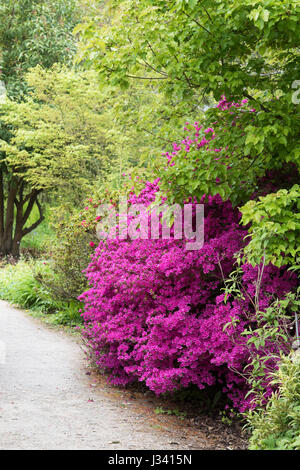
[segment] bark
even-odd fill
[[[13,233],[14,215],[14,209],[16,194],[17,196],[18,186],[16,180],[12,179],[8,187],[8,191],[6,203],[5,219],[3,235],[0,251],[2,255],[7,255],[11,254],[12,248]]]
[[[7,195],[5,217],[4,216],[4,194],[1,199],[1,173],[0,176],[0,255],[5,256],[10,255],[16,258],[20,257],[20,244],[23,237],[35,229],[44,219],[41,205],[38,200],[38,196],[41,191],[35,189],[30,192],[27,196],[23,197],[24,186],[24,182],[14,180],[10,183]],[[36,204],[39,210],[39,216],[38,220],[28,227],[24,228],[35,204]],[[3,228],[1,233],[1,200],[3,200]],[[24,207],[27,202],[26,210],[24,212]]]

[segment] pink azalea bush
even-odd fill
[[[151,205],[159,193],[159,185],[164,184],[164,200],[169,197],[173,201],[172,189],[174,184],[178,190],[182,171],[186,172],[187,180],[181,186],[183,203],[205,203],[205,230],[204,245],[200,250],[188,251],[185,246],[187,240],[116,239],[102,240],[95,249],[91,262],[85,272],[91,288],[80,296],[85,306],[83,315],[85,326],[83,333],[94,361],[101,369],[109,373],[109,380],[116,385],[124,385],[136,381],[142,381],[157,394],[174,391],[194,384],[200,389],[218,384],[239,410],[243,411],[251,406],[251,395],[247,396],[248,384],[243,371],[255,354],[270,355],[267,365],[274,371],[280,350],[287,351],[288,345],[267,340],[263,350],[258,352],[243,333],[257,324],[256,309],[266,310],[276,298],[282,298],[296,287],[296,277],[288,271],[269,265],[264,268],[259,297],[259,306],[252,304],[256,291],[259,268],[245,263],[242,267],[242,285],[243,297],[224,299],[224,281],[235,268],[235,256],[244,246],[248,228],[240,226],[240,212],[228,201],[223,201],[219,194],[197,198],[184,195],[184,191],[193,187],[193,181],[200,177],[198,172],[202,165],[200,149],[211,152],[217,167],[230,170],[230,148],[225,158],[221,158],[214,129],[210,127],[206,129],[197,122],[192,125],[186,122],[186,137],[180,143],[174,143],[172,152],[163,154],[166,163],[164,181],[145,182],[143,191],[135,195],[133,186],[128,203]],[[228,102],[224,96],[218,105],[219,110],[230,113],[239,108],[241,112],[255,113],[255,109],[248,109],[248,103],[246,99],[236,103]],[[273,391],[267,376],[264,385],[267,397]],[[236,118],[232,121],[233,126],[243,131]],[[268,177],[262,184],[268,192]],[[220,178],[215,177],[216,184],[219,189]]]
[[[185,250],[185,240],[166,240],[118,239],[102,240],[96,248],[86,272],[91,288],[80,296],[85,306],[83,315],[85,326],[83,333],[96,364],[110,374],[110,382],[116,385],[124,385],[138,380],[143,382],[157,394],[174,391],[194,384],[200,389],[213,385],[219,384],[235,406],[242,410],[249,406],[249,398],[245,399],[247,384],[242,374],[250,354],[246,338],[240,335],[248,325],[256,323],[251,299],[254,295],[258,269],[247,264],[243,266],[243,287],[247,294],[244,300],[231,298],[225,304],[223,295],[224,281],[234,268],[235,254],[244,247],[246,229],[240,226],[240,213],[228,202],[217,195],[202,198],[201,202],[205,203],[205,240],[202,250],[189,251]],[[260,298],[260,308],[265,309],[275,297],[281,297],[295,287],[295,280],[291,273],[267,265],[264,272]],[[133,194],[128,202],[149,204],[153,201],[158,190],[159,180],[147,184],[138,197]],[[223,328],[234,319],[234,325]],[[276,346],[266,345],[272,352]]]

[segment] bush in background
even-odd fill
[[[36,278],[51,293],[54,298],[66,301],[77,301],[77,298],[87,286],[87,281],[82,271],[86,269],[93,251],[91,246],[97,242],[95,227],[96,208],[92,206],[85,210],[86,214],[85,217],[89,218],[90,224],[88,227],[85,219],[82,223],[82,213],[75,209],[61,206],[53,209],[52,220],[52,225],[56,235],[47,251],[51,271],[46,273],[42,270],[37,273]]]

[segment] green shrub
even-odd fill
[[[25,236],[21,241],[21,253],[25,255],[29,254],[34,257],[41,256],[41,254],[46,252],[48,246],[52,244],[55,235],[54,231],[51,227],[49,221],[50,212],[48,205],[44,209],[45,216],[45,220],[34,230]],[[32,225],[39,218],[38,209],[35,205],[25,227]]]
[[[96,228],[98,221],[98,209],[101,204],[108,203],[117,206],[121,196],[128,198],[134,187],[137,192],[141,191],[145,182],[144,178],[147,174],[147,169],[139,168],[130,168],[131,177],[124,180],[122,190],[117,188],[115,182],[116,174],[108,174],[91,193],[90,197],[86,198],[80,209],[67,202],[63,202],[59,205],[51,208],[50,223],[50,229],[53,235],[48,240],[47,256],[51,261],[51,273],[45,276],[42,272],[38,274],[37,278],[52,294],[56,298],[71,301],[77,300],[78,296],[88,289],[88,282],[83,272],[90,263],[90,258],[99,242],[96,233]]]
[[[242,216],[242,222],[245,226],[250,223],[249,233],[251,234],[251,240],[244,250],[248,261],[253,265],[259,264],[263,257],[266,264],[271,263],[276,266],[291,265],[299,265],[300,259],[300,186],[296,184],[288,190],[284,189],[268,194],[264,197],[260,197],[258,201],[250,200],[241,208]]]
[[[274,383],[279,385],[278,391],[272,395],[265,408],[249,412],[247,417],[252,433],[250,440],[250,450],[300,450],[300,350],[298,352],[283,358],[280,368],[274,375]]]
[[[54,277],[48,263],[41,261],[25,261],[22,259],[15,265],[8,264],[0,269],[0,298],[24,308],[29,309],[44,314],[51,314],[51,323],[57,324],[70,325],[72,326],[81,323],[81,319],[79,311],[80,303],[76,301],[64,301],[59,299],[55,299],[49,289],[48,289],[37,280],[37,273],[42,274],[46,278],[47,276]]]
[[[45,288],[40,285],[34,277],[32,266],[32,264],[22,260],[15,265],[6,265],[0,272],[0,294],[1,298],[25,308],[37,308],[45,311],[49,311],[51,304],[51,300],[48,293]],[[46,270],[46,265],[42,265],[40,261],[40,269]]]

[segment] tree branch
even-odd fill
[[[212,33],[197,20],[194,18],[193,18],[189,15],[183,10],[182,9],[182,13],[185,15],[194,22],[202,29],[208,33],[208,34],[212,35]]]
[[[35,201],[39,210],[39,212],[40,216],[38,220],[29,227],[23,230],[22,233],[22,237],[23,237],[32,231],[40,225],[40,224],[45,218],[42,212],[42,208],[40,203],[36,198],[36,201]]]
[[[138,76],[134,76],[126,74],[126,77],[130,78],[146,80],[165,80],[169,78],[167,77],[148,77]]]
[[[40,191],[36,190],[34,190],[29,194],[27,195],[23,201],[22,206],[29,200],[26,210],[23,216],[23,226],[24,226],[28,218],[29,217],[35,202],[37,201],[37,197]]]

